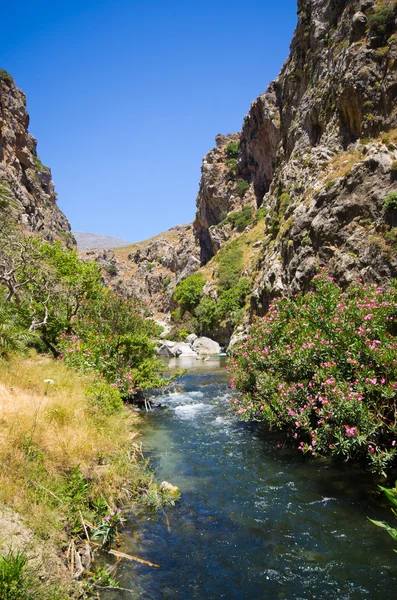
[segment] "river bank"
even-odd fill
[[[96,577],[92,551],[86,541],[105,520],[114,507],[144,502],[147,491],[158,492],[142,455],[138,432],[138,418],[136,412],[122,403],[109,386],[90,375],[81,376],[53,358],[33,353],[27,358],[11,357],[0,362],[0,556],[13,558],[21,556],[26,560],[25,579],[11,597],[23,600],[62,600],[73,597],[95,597],[98,591],[89,582],[102,585],[100,576]],[[83,571],[89,576],[82,580]],[[100,535],[95,541],[101,543]]]

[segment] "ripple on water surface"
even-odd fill
[[[224,598],[230,600],[352,600],[394,599],[397,580],[396,559],[391,538],[371,524],[366,517],[390,521],[391,511],[379,507],[377,500],[368,493],[368,479],[357,471],[341,471],[324,460],[306,462],[294,452],[276,449],[277,437],[266,432],[263,426],[238,422],[230,413],[227,400],[230,396],[224,372],[207,373],[202,371],[182,378],[180,391],[164,395],[159,399],[164,409],[142,415],[143,440],[159,479],[165,479],[180,487],[183,497],[179,505],[166,511],[167,515],[145,511],[131,515],[122,550],[160,564],[160,569],[154,570],[139,564],[123,563],[118,572],[121,585],[133,589],[140,600],[213,600]],[[132,598],[127,592],[108,592],[104,599]]]

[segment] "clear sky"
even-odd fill
[[[216,133],[238,132],[251,103],[277,75],[287,55],[296,21],[296,0],[271,1],[261,0],[106,0],[30,1],[6,2],[1,11],[2,22],[0,66],[11,73],[19,87],[26,92],[31,120],[30,131],[38,140],[38,151],[43,163],[51,167],[60,206],[69,219],[74,231],[85,231],[117,236],[130,241],[139,241],[176,225],[193,221],[202,157],[213,147]]]

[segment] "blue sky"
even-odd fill
[[[214,144],[215,134],[238,131],[251,103],[277,75],[287,55],[296,21],[296,1],[216,0],[185,1],[135,0],[70,0],[66,2],[8,2],[2,7],[1,68],[7,69],[27,96],[31,132],[38,140],[38,151],[43,163],[51,167],[60,206],[70,220],[73,231],[87,231],[117,236],[130,241],[139,241],[178,224],[193,221],[202,157]]]

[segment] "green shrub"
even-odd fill
[[[225,161],[226,166],[227,164],[228,170],[228,174],[229,178],[234,178],[236,175],[237,163],[237,159],[235,158],[230,158]]]
[[[279,232],[280,228],[280,224],[278,215],[273,215],[273,216],[269,222],[268,231],[268,232],[274,236],[276,236]]]
[[[44,165],[43,164],[39,156],[37,156],[35,160],[34,166],[36,171],[39,172],[50,172],[50,168]]]
[[[397,161],[393,161],[392,165],[391,166],[391,172],[393,179],[396,179],[397,177]]]
[[[220,224],[221,225],[229,223],[232,225],[233,229],[237,229],[242,230],[247,226],[254,222],[253,216],[253,208],[249,206],[245,206],[241,211],[236,211],[229,214]]]
[[[264,206],[262,206],[256,211],[255,222],[257,223],[261,221],[265,218],[266,214],[266,211]]]
[[[328,455],[344,461],[363,461],[375,471],[382,472],[393,465],[397,451],[397,424],[395,410],[397,399],[397,356],[396,351],[397,284],[393,280],[391,289],[385,291],[375,286],[354,285],[345,293],[323,272],[313,279],[313,290],[294,299],[281,299],[274,301],[265,317],[255,319],[248,333],[247,339],[236,348],[234,356],[229,365],[233,384],[242,394],[234,402],[234,409],[241,418],[267,421],[269,426],[286,432],[288,441],[301,451],[310,455]]]
[[[368,30],[371,35],[382,38],[382,40],[386,39],[390,35],[392,28],[396,12],[396,7],[393,8],[389,6],[382,6],[377,8],[373,14],[368,17]]]
[[[146,266],[146,271],[150,271],[154,268],[155,264],[153,263],[148,263]]]
[[[330,180],[332,181],[328,181],[325,186],[326,191],[327,191],[334,186],[336,182],[335,180]]]
[[[202,273],[197,273],[192,275],[181,282],[177,287],[174,293],[174,298],[181,308],[182,312],[188,311],[191,312],[199,303],[202,295],[202,291],[205,283]]]
[[[243,252],[239,249],[232,249],[222,254],[219,258],[219,265],[217,273],[218,285],[218,289],[222,291],[230,289],[238,283],[243,267]]]
[[[290,202],[290,195],[286,192],[284,192],[280,195],[279,200],[279,214],[283,216]]]
[[[237,142],[229,142],[226,148],[225,152],[226,156],[230,159],[236,159],[238,158],[239,148],[239,141],[235,141]]]
[[[121,411],[123,407],[123,402],[119,390],[105,382],[97,382],[88,389],[88,395],[91,403],[94,410],[98,410],[99,414],[108,415],[115,414]]]
[[[106,264],[105,270],[109,275],[114,276],[118,274],[118,270],[116,266],[117,265],[111,264],[107,265]]]
[[[163,289],[164,291],[167,290],[171,282],[171,278],[170,276],[166,276],[163,281]]]
[[[199,333],[203,335],[210,335],[214,329],[219,323],[219,319],[217,309],[217,302],[208,296],[203,296],[199,304],[195,310],[195,316],[197,317]]]
[[[0,69],[0,79],[1,79],[9,83],[14,83],[14,79],[13,78],[6,70],[2,69]]]
[[[244,180],[239,180],[236,185],[236,191],[238,195],[242,198],[245,194],[245,192],[249,189],[250,185],[248,181]]]
[[[151,320],[145,318],[145,313],[141,304],[135,297],[126,298],[105,287],[97,296],[82,304],[74,316],[72,333],[63,333],[60,339],[59,347],[66,363],[80,371],[94,371],[118,389],[123,398],[130,398],[139,392],[151,388],[162,387],[165,383],[161,377],[162,363],[155,357],[155,346],[151,339],[160,333],[161,328]]]
[[[384,200],[384,201],[383,205],[386,210],[388,209],[395,210],[397,209],[397,192],[392,192],[388,194]]]

